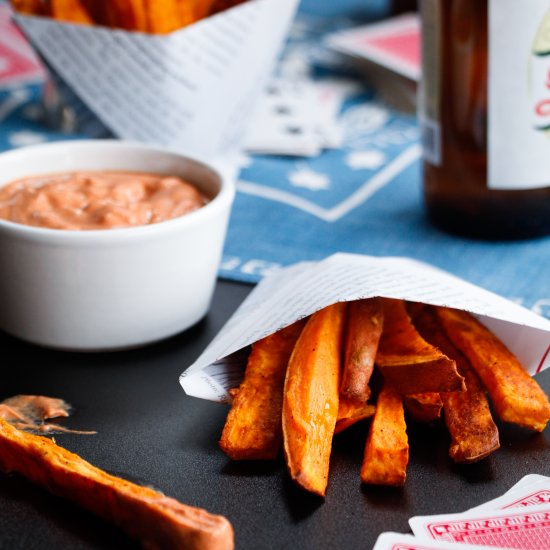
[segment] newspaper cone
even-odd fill
[[[251,104],[261,91],[264,80],[268,77],[298,5],[298,0],[253,0],[167,35],[155,35],[64,23],[45,18],[32,16],[16,16],[17,22],[45,61],[112,133],[121,138],[162,145],[198,158],[211,159],[238,149],[244,136]]]

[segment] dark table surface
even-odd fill
[[[28,345],[0,334],[3,358],[0,399],[21,393],[60,396],[74,405],[74,415],[63,423],[73,428],[97,430],[97,435],[55,435],[57,442],[104,469],[147,482],[182,501],[227,516],[234,525],[237,549],[288,548],[312,549],[333,548],[371,548],[381,531],[407,532],[409,516],[461,511],[502,494],[523,476],[530,473],[550,475],[550,430],[536,435],[512,426],[501,426],[501,449],[480,464],[455,466],[447,456],[448,437],[441,428],[409,426],[411,456],[406,486],[402,489],[362,487],[359,478],[366,426],[356,426],[336,437],[332,455],[329,485],[325,501],[299,491],[288,479],[281,459],[273,463],[231,463],[217,447],[228,406],[187,397],[178,384],[178,375],[193,362],[252,288],[244,284],[219,282],[210,314],[195,327],[165,342],[142,349],[110,354],[79,354],[55,352]],[[50,549],[133,548],[137,546],[115,528],[66,501],[53,496],[16,476],[0,475],[0,549]],[[550,373],[546,372],[537,378],[546,391],[550,392]]]

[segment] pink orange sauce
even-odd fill
[[[85,171],[26,177],[0,187],[0,218],[27,225],[56,229],[75,230],[93,230],[141,226],[160,222],[182,216],[203,206],[208,200],[196,187],[178,177],[136,172]]]

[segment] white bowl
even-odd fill
[[[191,326],[205,315],[210,305],[235,190],[232,183],[224,180],[211,168],[183,156],[144,145],[118,141],[102,140],[60,142],[24,148],[0,154],[0,186],[22,177],[78,170],[115,170],[138,171],[180,176],[188,180],[213,199],[201,208],[181,217],[151,225],[128,228],[80,231],[41,228],[0,220],[0,330],[36,344],[68,350],[95,351],[119,349],[146,344],[171,336]]]

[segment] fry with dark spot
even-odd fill
[[[352,301],[348,307],[348,319],[346,335],[344,363],[340,393],[346,398],[365,403],[370,397],[369,383],[374,367],[374,363],[379,340],[382,333],[383,323],[383,312],[381,299],[376,298]]]

